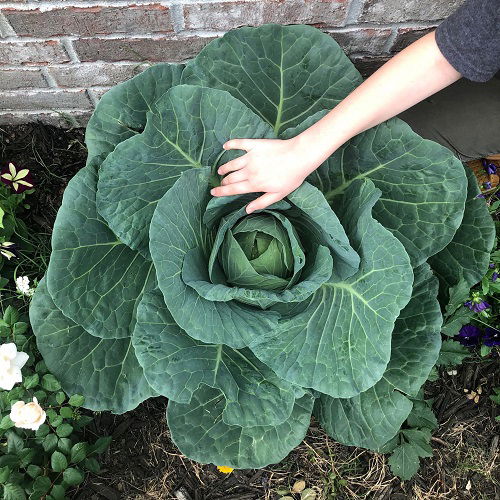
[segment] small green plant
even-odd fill
[[[18,256],[17,244],[13,241],[17,233],[26,234],[27,230],[25,224],[19,219],[18,215],[25,209],[30,207],[25,201],[26,196],[32,193],[34,185],[28,169],[22,169],[18,170],[13,163],[9,163],[8,165],[1,169],[0,178],[0,270],[5,264]],[[3,277],[0,281],[0,288],[3,288],[7,282],[7,278]]]
[[[0,320],[0,389],[0,443],[0,481],[3,497],[8,500],[38,499],[57,500],[64,499],[66,490],[84,481],[86,471],[99,472],[97,456],[108,447],[111,437],[99,438],[92,444],[82,439],[82,429],[92,421],[92,417],[83,414],[80,407],[84,404],[83,396],[75,394],[68,397],[61,389],[60,383],[48,370],[36,348],[34,336],[27,335],[28,324],[14,307],[8,306]]]
[[[434,455],[430,445],[431,433],[438,426],[436,418],[431,407],[432,400],[427,400],[423,399],[423,390],[421,390],[416,398],[412,399],[413,407],[407,419],[397,434],[379,450],[382,453],[392,453],[388,460],[391,471],[403,480],[410,479],[417,471],[419,467],[420,458],[430,457]]]

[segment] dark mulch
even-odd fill
[[[86,155],[86,150],[84,142],[84,129],[74,129],[69,131],[42,125],[31,124],[14,127],[0,127],[0,152],[1,166],[10,161],[19,167],[29,168],[34,178],[36,189],[34,193],[29,196],[30,210],[30,217],[44,230],[51,229],[58,209],[61,203],[63,192],[69,180],[85,165]]]
[[[426,397],[434,397],[434,406],[440,425],[433,438],[434,457],[423,460],[421,469],[414,479],[403,483],[391,474],[384,456],[368,451],[335,443],[322,432],[314,421],[304,442],[281,463],[258,470],[241,470],[225,476],[212,465],[201,465],[184,458],[171,441],[165,420],[166,398],[157,398],[144,402],[135,410],[119,416],[106,413],[97,414],[94,422],[87,431],[89,436],[111,434],[115,438],[102,459],[102,472],[89,477],[72,497],[78,499],[126,499],[235,500],[275,499],[292,487],[295,481],[302,479],[317,493],[317,499],[359,499],[389,500],[426,499],[500,499],[499,437],[500,427],[493,419],[500,412],[488,397],[494,387],[500,385],[499,357],[483,359],[476,356],[459,367],[456,377],[443,372],[437,381],[426,385]],[[82,129],[64,130],[42,125],[32,125],[0,128],[0,161],[2,166],[9,161],[32,171],[37,187],[30,199],[31,208],[26,222],[31,230],[49,234],[67,182],[85,163],[84,133]],[[477,404],[465,397],[464,389],[477,390],[480,385],[482,394]]]

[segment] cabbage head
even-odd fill
[[[168,398],[166,417],[174,443],[190,459],[238,468],[259,468],[282,460],[304,437],[313,413],[327,432],[338,442],[377,450],[398,432],[439,354],[442,312],[453,286],[478,282],[487,268],[494,230],[474,179],[446,148],[416,135],[405,122],[394,118],[353,138],[334,153],[289,196],[266,209],[247,215],[244,206],[259,194],[214,198],[209,190],[221,182],[217,167],[245,153],[223,150],[222,144],[232,138],[292,138],[317,121],[363,81],[333,38],[310,26],[270,24],[233,30],[209,44],[188,64],[157,64],[107,92],[97,106],[86,130],[87,164],[68,184],[54,227],[50,264],[31,304],[30,315],[39,348],[49,369],[57,376],[66,392],[84,394],[87,408],[122,413],[159,394]]]

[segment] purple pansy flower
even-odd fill
[[[491,347],[498,345],[500,345],[500,331],[497,329],[492,327],[489,327],[485,328],[483,340],[484,345]]]
[[[494,282],[498,279],[499,273],[495,272],[492,275],[491,280],[492,278],[492,282]]]
[[[494,263],[490,263],[489,266],[490,270],[491,269],[495,268],[495,264]]]
[[[477,326],[470,324],[463,326],[458,333],[454,338],[459,341],[462,345],[467,346],[474,346],[478,344],[481,336],[481,330]]]
[[[490,181],[487,181],[483,183],[483,187],[488,190],[491,189],[492,186]]]
[[[486,301],[475,302],[473,301],[468,301],[463,304],[466,306],[471,310],[474,312],[478,313],[482,311],[491,307]]]
[[[482,193],[480,193],[476,195],[475,198],[485,198],[485,195]]]
[[[488,174],[495,174],[497,170],[497,166],[492,163],[490,163],[486,165],[485,169]]]

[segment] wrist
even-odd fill
[[[345,141],[339,139],[339,135],[333,131],[329,132],[326,128],[326,124],[321,125],[319,122],[305,130],[296,136],[290,139],[295,156],[303,158],[306,170],[306,175],[308,175],[313,171],[335,152]]]

